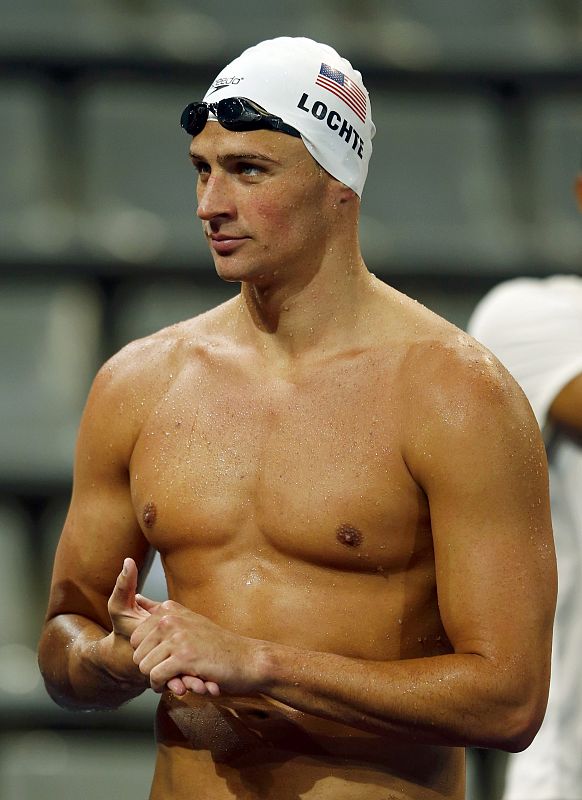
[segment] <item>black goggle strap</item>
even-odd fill
[[[301,134],[294,128],[283,121],[280,117],[270,114],[264,109],[246,98],[235,98],[241,105],[245,114],[250,115],[249,123],[258,128],[262,127],[281,132],[299,138]],[[223,102],[226,104],[230,101],[226,98]],[[220,121],[218,114],[217,117]]]

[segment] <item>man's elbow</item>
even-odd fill
[[[47,693],[54,702],[65,710],[73,711],[86,710],[94,710],[97,706],[78,697],[71,682],[71,674],[73,667],[71,661],[74,651],[73,645],[74,639],[63,640],[60,626],[64,620],[55,618],[47,621],[44,626],[39,641],[37,651],[38,666]]]
[[[42,636],[38,648],[38,665],[44,684],[47,693],[56,704],[67,710],[77,710],[78,706],[72,694],[72,690],[66,679],[67,670],[62,658],[47,637]]]
[[[68,692],[61,686],[47,676],[41,668],[41,672],[44,682],[45,689],[50,698],[59,706],[67,711],[92,710],[92,709],[79,703],[72,695],[69,689]]]
[[[533,741],[543,721],[546,705],[546,699],[544,696],[543,701],[538,698],[531,698],[520,703],[514,701],[506,704],[504,711],[497,715],[497,724],[495,725],[494,742],[488,744],[487,746],[513,753],[520,752],[529,747]]]

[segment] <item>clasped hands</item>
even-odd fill
[[[173,601],[156,602],[135,593],[137,585],[137,568],[132,559],[127,559],[109,601],[109,609],[114,631],[128,640],[133,650],[133,662],[149,680],[151,688],[158,693],[167,688],[177,695],[184,695],[187,691],[217,696],[223,691],[231,694],[248,695],[259,691],[258,659],[257,654],[259,642],[224,629],[204,616],[196,613]]]

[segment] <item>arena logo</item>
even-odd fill
[[[244,81],[244,77],[239,77],[233,76],[229,78],[222,78],[216,79],[212,85],[212,90],[208,94],[212,94],[217,91],[225,88],[231,86],[238,85],[243,79]]]
[[[334,131],[349,144],[351,143],[352,149],[356,152],[360,159],[363,159],[363,150],[364,142],[353,126],[334,109],[328,109],[327,105],[319,100],[311,104],[308,93],[303,93],[297,105],[299,109],[311,114],[318,120],[324,120],[329,128]],[[307,104],[309,100],[309,107]]]

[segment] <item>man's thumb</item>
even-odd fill
[[[111,596],[111,602],[117,607],[117,611],[122,609],[118,607],[133,607],[137,587],[138,573],[135,563],[130,557],[124,560],[122,570],[118,576]]]

